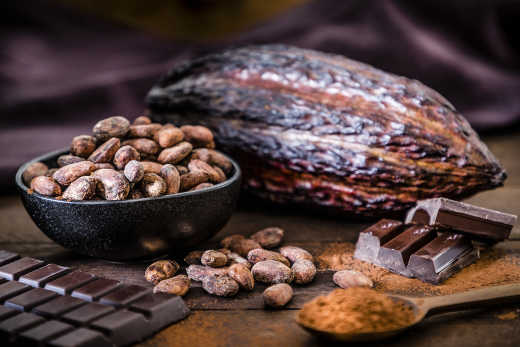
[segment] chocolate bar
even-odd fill
[[[410,278],[415,277],[423,281],[436,284],[440,283],[464,267],[478,259],[479,253],[468,236],[456,233],[442,227],[423,224],[404,224],[398,221],[384,219],[360,233],[354,256],[357,258],[385,268],[393,272]]]
[[[119,346],[128,345],[139,341],[167,326],[186,317],[190,312],[181,297],[164,294],[152,294],[150,288],[133,285],[125,285],[116,281],[97,277],[90,274],[31,258],[22,258],[15,254],[0,250],[0,340],[13,345],[26,346],[39,345],[62,346]]]
[[[403,223],[397,220],[383,219],[360,233],[355,249],[354,258],[376,264],[379,250],[382,245],[400,233]]]
[[[416,206],[409,211],[406,217],[406,223],[416,222],[433,225],[437,225],[470,235],[472,239],[477,239],[489,243],[494,243],[508,238],[517,219],[517,216],[460,202],[444,198],[434,198],[425,200],[418,201]]]

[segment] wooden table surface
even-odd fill
[[[321,268],[316,280],[312,285],[295,288],[295,297],[285,310],[264,310],[262,306],[261,293],[264,287],[259,286],[251,293],[242,292],[235,298],[230,299],[218,298],[206,295],[198,285],[186,296],[186,300],[193,312],[187,319],[164,330],[140,344],[140,346],[300,346],[330,345],[331,343],[314,338],[297,326],[294,321],[297,308],[314,296],[325,293],[334,288],[331,279],[332,271]],[[472,311],[433,317],[415,328],[381,345],[390,346],[440,346],[444,347],[479,346],[520,346],[520,319],[502,320],[496,316],[501,313],[515,311],[520,313],[520,305],[485,311]],[[143,271],[147,264],[117,264],[79,256],[64,249],[51,241],[38,230],[30,219],[17,196],[5,196],[0,198],[0,248],[70,266],[74,266],[97,275],[120,280],[125,283],[148,285],[143,278]],[[316,254],[332,242],[356,240],[357,234],[366,224],[355,223],[345,219],[311,215],[298,210],[285,210],[277,208],[240,206],[223,231],[202,248],[212,247],[222,236],[235,233],[249,234],[263,227],[276,225],[286,229],[285,244],[298,244]],[[505,187],[479,194],[467,200],[472,203],[520,215],[520,162],[518,153],[520,146],[520,130],[501,136],[496,135],[484,137],[491,150],[502,162],[509,174]],[[499,245],[520,254],[520,241],[509,241]],[[520,226],[516,225],[512,237],[520,237]]]

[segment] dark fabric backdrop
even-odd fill
[[[420,80],[442,93],[460,110],[479,131],[508,128],[520,120],[520,37],[515,35],[520,17],[520,3],[511,1],[477,1],[461,0],[448,2],[422,1],[317,0],[293,9],[248,31],[221,41],[204,44],[174,42],[57,6],[55,2],[18,0],[1,2],[0,104],[0,192],[12,191],[14,171],[23,162],[48,151],[68,145],[72,136],[89,132],[95,121],[103,117],[118,114],[135,117],[144,110],[143,99],[147,91],[163,72],[176,61],[225,47],[245,44],[278,42],[343,54],[351,58],[369,63],[385,70]]]

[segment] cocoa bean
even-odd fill
[[[280,262],[273,260],[267,260],[256,263],[253,267],[251,271],[256,281],[265,283],[269,284],[284,283],[288,283],[292,282],[293,278],[293,274],[290,268]]]
[[[194,147],[203,147],[208,144],[212,143],[214,138],[212,132],[207,128],[203,126],[196,126],[186,125],[179,128],[184,134],[185,140],[193,144]]]
[[[129,129],[130,125],[129,121],[126,118],[118,116],[110,117],[101,121],[97,122],[93,128],[93,132],[95,137],[101,141],[105,141],[113,137],[120,138],[124,137],[127,133]]]
[[[210,294],[218,296],[228,297],[236,295],[238,293],[239,287],[238,283],[227,275],[213,275],[205,277],[202,281],[202,288]]]
[[[111,162],[115,154],[119,149],[121,145],[120,141],[117,137],[113,137],[104,143],[100,146],[89,156],[88,160],[89,160],[95,163],[106,163]]]
[[[141,125],[148,124],[152,123],[151,119],[149,117],[145,116],[139,116],[134,120],[132,124],[135,125]]]
[[[168,163],[173,164],[178,163],[188,156],[192,150],[192,145],[188,142],[182,142],[174,146],[167,148],[161,151],[158,157],[158,161],[164,164]]]
[[[93,176],[98,180],[97,189],[102,197],[103,197],[107,200],[124,200],[128,195],[130,190],[130,186],[125,176],[121,173],[117,171],[110,169],[101,169],[94,172]]]
[[[194,159],[199,159],[208,163],[219,167],[227,174],[231,173],[232,168],[232,164],[230,160],[225,156],[221,153],[212,149],[201,148],[193,150],[191,158]]]
[[[132,183],[136,183],[142,180],[143,176],[144,178],[145,171],[144,167],[142,163],[136,160],[132,160],[128,162],[124,168],[124,174],[128,181]]]
[[[276,308],[280,308],[284,306],[292,299],[293,295],[293,290],[289,284],[283,283],[279,283],[281,284],[276,284],[269,287],[264,290],[263,295],[264,304],[271,307]]]
[[[180,177],[179,173],[177,169],[174,165],[166,164],[161,167],[160,173],[161,177],[166,181],[167,187],[166,194],[175,194],[179,192],[180,186]]]
[[[234,280],[243,288],[250,291],[254,288],[254,279],[252,274],[248,267],[243,264],[235,263],[229,267],[228,272],[228,276]]]
[[[312,282],[316,274],[316,268],[313,262],[309,260],[305,259],[300,259],[295,261],[291,268],[294,276],[294,282],[298,284],[304,284]]]
[[[132,188],[134,189],[131,189],[129,194],[128,197],[130,199],[140,199],[145,197],[143,193],[137,188]]]
[[[57,158],[57,163],[58,167],[62,167],[85,160],[84,158],[73,155],[68,154],[66,155],[62,155]]]
[[[228,260],[225,254],[215,250],[206,250],[202,255],[200,260],[202,264],[208,266],[216,268],[225,266],[227,264]]]
[[[87,135],[80,135],[73,138],[70,149],[71,154],[81,157],[86,158],[96,149],[96,140],[93,136]]]
[[[167,188],[166,182],[158,175],[153,173],[145,173],[140,183],[141,185],[141,189],[144,195],[148,197],[157,197],[164,194],[166,192]]]
[[[76,201],[89,200],[93,198],[96,192],[96,188],[97,182],[95,178],[91,176],[82,176],[77,179],[69,185],[63,194],[63,199]]]
[[[30,188],[36,192],[42,195],[49,196],[57,196],[61,195],[61,188],[57,182],[51,177],[45,176],[38,176],[34,177],[30,183]]]
[[[187,264],[192,265],[200,265],[201,263],[201,259],[203,252],[204,251],[199,250],[195,250],[190,252],[184,257],[184,260]]]
[[[216,172],[218,176],[217,176],[215,181],[213,182],[215,183],[219,183],[223,182],[227,179],[226,175],[222,169],[221,169],[217,166],[212,166],[215,171]]]
[[[179,175],[182,175],[187,173],[190,171],[187,168],[187,167],[180,165],[175,165],[175,166],[177,169],[179,173]]]
[[[340,287],[345,289],[352,287],[373,287],[373,283],[371,279],[359,272],[352,270],[342,270],[334,273],[333,278],[333,282]]]
[[[188,190],[191,191],[195,191],[200,190],[211,187],[214,185],[211,183],[202,183]]]
[[[151,173],[160,174],[161,170],[163,165],[159,163],[151,161],[141,161],[142,166],[143,164],[144,172],[147,173]]]
[[[145,155],[155,155],[159,150],[160,149],[158,144],[154,141],[150,139],[146,138],[138,138],[134,139],[131,139],[123,141],[122,145],[128,145],[133,147],[140,153],[143,158],[143,160]]]
[[[227,275],[228,267],[214,268],[208,266],[198,265],[190,265],[186,268],[186,272],[189,278],[194,281],[201,281],[205,278],[209,276],[222,275]]]
[[[110,163],[94,163],[96,170],[103,169],[115,169],[114,165],[113,165]]]
[[[192,159],[188,164],[188,168],[190,172],[201,171],[206,173],[209,177],[210,181],[215,182],[219,181],[220,177],[219,173],[211,166],[207,163],[201,160],[197,159]]]
[[[60,184],[64,186],[67,186],[78,178],[82,176],[90,175],[95,169],[95,165],[89,161],[83,161],[65,166],[59,169],[53,174],[53,178]]]
[[[127,137],[134,138],[154,138],[155,134],[162,128],[162,125],[157,123],[150,123],[152,124],[132,125],[130,126],[127,135]]]
[[[205,172],[201,171],[192,171],[194,172],[189,172],[186,174],[180,176],[180,190],[182,191],[186,191],[202,183],[206,183],[209,179],[209,175]]]
[[[247,259],[241,256],[237,253],[233,252],[230,251],[226,256],[228,257],[228,262],[229,260],[230,264],[241,264],[245,266],[249,269],[251,269],[252,265],[251,263],[247,261]]]
[[[293,263],[298,260],[301,259],[306,259],[312,261],[313,261],[313,256],[307,251],[299,247],[293,246],[285,246],[280,248],[280,253],[287,258]]]
[[[236,241],[245,239],[245,237],[243,235],[239,234],[234,234],[223,238],[220,242],[220,246],[224,248],[230,249],[231,244]]]
[[[184,133],[180,129],[173,126],[164,126],[155,134],[154,139],[162,148],[165,148],[173,146],[183,141],[184,137]]]
[[[140,160],[140,155],[138,151],[134,148],[130,146],[126,145],[118,149],[114,156],[113,162],[116,167],[120,170],[124,169],[127,163],[133,160],[137,161]]]
[[[38,176],[45,176],[47,172],[49,169],[47,165],[43,163],[39,162],[36,162],[29,164],[22,174],[22,178],[25,184],[25,185],[29,186],[31,183],[32,179]]]
[[[261,261],[270,260],[278,261],[285,265],[289,267],[290,265],[289,260],[279,253],[260,248],[253,249],[247,254],[247,259],[250,263],[255,264]]]
[[[45,176],[52,177],[53,175],[59,168],[53,168],[49,169],[46,173]]]
[[[264,248],[273,248],[277,247],[281,244],[284,234],[284,230],[280,228],[276,227],[270,227],[261,230],[253,234],[250,238],[256,241]]]
[[[239,254],[241,256],[247,258],[247,254],[252,250],[254,249],[261,248],[261,247],[256,241],[249,239],[242,239],[244,240],[239,240],[232,242],[229,248],[234,252]]]
[[[180,268],[179,264],[173,260],[160,260],[153,263],[146,268],[145,273],[145,279],[150,282],[156,285],[161,281],[173,277],[177,273]]]
[[[171,278],[166,279],[161,281],[154,287],[153,292],[154,294],[159,293],[165,293],[175,295],[184,296],[188,291],[190,287],[191,282],[189,278],[185,275],[178,275]]]

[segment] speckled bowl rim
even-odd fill
[[[190,191],[157,197],[153,197],[136,199],[121,200],[117,201],[109,200],[83,201],[72,201],[60,200],[35,193],[34,195],[43,200],[51,201],[57,203],[71,205],[115,205],[139,203],[149,201],[156,201],[181,198],[187,196],[202,195],[209,192],[222,189],[231,185],[240,180],[241,176],[241,169],[236,161],[224,153],[220,152],[232,163],[234,170],[233,175],[225,181],[210,187],[194,191]],[[24,184],[22,177],[23,173],[28,166],[34,162],[45,161],[58,156],[69,152],[70,148],[66,147],[61,149],[53,151],[35,158],[21,165],[18,170],[15,177],[15,181],[19,189],[23,190],[28,194],[29,187]]]

